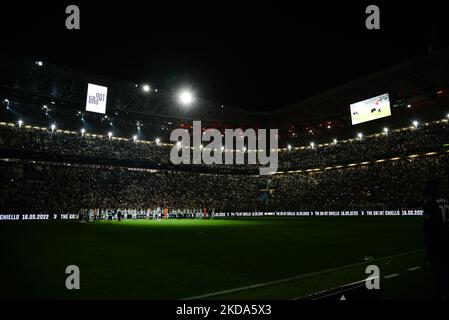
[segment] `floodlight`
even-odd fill
[[[179,100],[181,104],[186,105],[190,105],[194,100],[194,98],[191,92],[184,90],[186,91],[181,91],[179,94]]]
[[[362,139],[363,135],[362,133],[358,133],[359,140],[360,139]]]
[[[149,92],[150,90],[150,86],[148,84],[144,84],[142,87],[142,90],[145,92]]]
[[[417,128],[419,124],[418,121],[414,120],[416,121],[413,121],[413,125],[416,129]]]
[[[23,123],[22,119],[21,121],[20,119],[18,122],[19,127],[21,127]]]
[[[293,148],[292,147],[289,143],[287,147],[289,151]]]

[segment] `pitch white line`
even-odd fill
[[[192,300],[201,299],[227,294],[253,289],[264,287],[272,285],[279,284],[302,279],[310,277],[324,274],[349,268],[381,261],[397,257],[404,256],[424,251],[422,249],[418,249],[394,255],[391,255],[370,261],[365,261],[346,265],[338,267],[331,268],[316,272],[308,273],[300,275],[282,279],[261,283],[251,285],[242,287],[235,288],[214,292],[191,297],[183,298],[179,300]]]
[[[414,267],[408,268],[409,271],[413,271],[418,270],[422,268],[421,266],[416,266]]]
[[[329,289],[324,290],[304,296],[298,297],[291,300],[297,300],[315,296],[320,295],[324,293],[329,292],[328,294],[323,295],[316,298],[312,298],[312,300],[315,300],[320,299],[345,292],[357,288],[362,287],[365,285],[366,279],[361,280],[343,285]],[[375,276],[377,277],[373,277],[370,279],[376,279],[379,277]],[[335,289],[340,289],[338,290]]]
[[[388,279],[393,278],[399,276],[399,274],[397,273],[393,273],[395,274],[391,274],[383,277],[386,279]]]

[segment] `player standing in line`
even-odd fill
[[[94,209],[89,209],[89,212],[88,221],[91,222],[94,220]]]
[[[438,295],[443,300],[447,300],[449,292],[449,230],[448,226],[449,206],[449,201],[441,197],[439,180],[430,180],[426,182],[425,189],[426,200],[424,206],[423,216],[424,218],[423,227],[425,247]]]

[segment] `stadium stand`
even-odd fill
[[[201,100],[191,110],[181,110],[169,93],[159,89],[158,94],[144,95],[137,85],[46,63],[43,69],[28,59],[0,56],[0,68],[4,75],[0,81],[0,93],[3,97],[0,113],[0,148],[1,184],[6,187],[0,197],[0,207],[4,213],[35,212],[61,212],[78,213],[82,208],[151,210],[159,206],[182,211],[208,208],[218,212],[231,212],[333,210],[375,210],[418,209],[422,203],[422,185],[428,177],[445,176],[448,159],[447,78],[449,61],[443,51],[402,65],[330,91],[299,104],[271,112],[253,113]],[[191,130],[191,120],[203,120],[203,128],[279,128],[279,173],[270,177],[256,176],[258,165],[173,165],[168,158],[172,144],[167,137],[174,128]],[[340,106],[386,91],[391,92],[395,116],[354,127],[348,125],[349,112]],[[110,89],[107,115],[82,112],[87,81],[107,85]],[[407,81],[407,70],[432,81],[428,83]],[[389,131],[382,130],[388,120]],[[356,132],[365,133],[357,139]]]
[[[212,208],[217,212],[291,211],[318,210],[385,210],[419,208],[423,201],[423,183],[430,177],[443,177],[448,164],[449,155],[441,155],[391,161],[368,165],[316,172],[275,175],[269,178],[244,175],[216,174],[141,169],[94,165],[83,165],[29,161],[1,161],[2,172],[1,183],[4,190],[0,197],[0,207],[7,213],[30,212],[48,213],[53,212],[77,213],[81,208],[126,209],[154,209],[158,207],[165,207],[173,209],[184,209]],[[271,195],[267,202],[259,198],[257,193],[266,188],[270,190]]]
[[[410,127],[370,136],[317,146],[297,147],[290,150],[284,148],[279,150],[279,167],[288,170],[295,168],[307,169],[363,161],[368,161],[391,157],[404,156],[416,153],[441,151],[445,149],[444,144],[449,141],[448,120],[444,120],[423,124],[416,128]],[[170,164],[169,155],[173,144],[159,144],[155,142],[126,139],[117,139],[106,136],[84,135],[80,132],[60,131],[52,132],[51,128],[41,128],[37,129],[29,126],[9,125],[2,124],[0,128],[0,150],[6,153],[16,153],[22,151],[55,157],[62,156],[83,157],[101,159],[114,159],[149,162],[155,164]],[[232,169],[248,169],[249,166],[233,165]],[[224,152],[217,150],[224,156]],[[221,168],[217,164],[216,169]]]

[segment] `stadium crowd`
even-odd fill
[[[444,143],[449,143],[449,126],[447,121],[423,125],[416,128],[407,128],[400,130],[395,130],[385,134],[368,136],[363,138],[300,149],[282,150],[278,155],[280,168],[312,168],[339,164],[373,160],[391,156],[402,156],[416,152],[433,151],[440,149]],[[104,137],[83,136],[79,133],[68,133],[30,128],[6,126],[2,125],[0,129],[0,149],[31,151],[57,155],[107,159],[136,160],[166,164],[170,162],[170,146],[153,143],[146,143],[139,141],[112,139]],[[247,169],[252,167],[247,165],[232,165],[233,169]],[[215,168],[220,168],[220,165],[214,165]]]
[[[148,210],[158,208],[170,208],[174,210],[201,210],[198,208],[212,208],[216,212],[339,210],[377,210],[419,208],[423,202],[422,186],[429,177],[444,177],[447,173],[449,155],[420,156],[413,158],[313,172],[304,172],[266,176],[256,176],[243,172],[239,174],[228,174],[218,171],[214,173],[140,169],[109,164],[107,159],[139,160],[157,163],[169,163],[170,146],[153,143],[96,137],[72,133],[14,126],[0,125],[0,150],[36,152],[57,156],[87,157],[104,160],[95,164],[78,164],[55,157],[52,161],[9,157],[0,161],[2,192],[0,196],[0,208],[2,213],[27,212],[62,212],[75,213],[84,208],[124,208]],[[280,168],[314,168],[354,162],[374,160],[391,156],[403,156],[415,153],[439,150],[449,141],[448,122],[443,121],[430,124],[333,144],[281,151],[279,155]],[[242,170],[248,166],[234,165]]]
[[[1,175],[0,180],[3,190],[0,194],[0,206],[2,213],[76,213],[85,208],[153,209],[158,208],[183,209],[213,208],[216,212],[343,210],[384,210],[420,208],[424,200],[423,189],[424,182],[431,177],[445,177],[449,162],[449,155],[440,155],[385,162],[375,164],[309,173],[282,174],[271,176],[259,176],[193,173],[189,172],[145,170],[103,166],[46,163],[12,160],[0,162]],[[260,195],[264,193],[271,194],[265,198]]]
[[[414,153],[439,150],[444,144],[449,142],[449,125],[447,121],[443,121],[430,124],[416,128],[410,127],[374,135],[353,139],[349,141],[333,143],[329,145],[305,149],[294,152],[284,152],[280,154],[280,162],[282,167],[315,167],[326,166],[345,163],[374,160],[394,156],[404,156]]]

